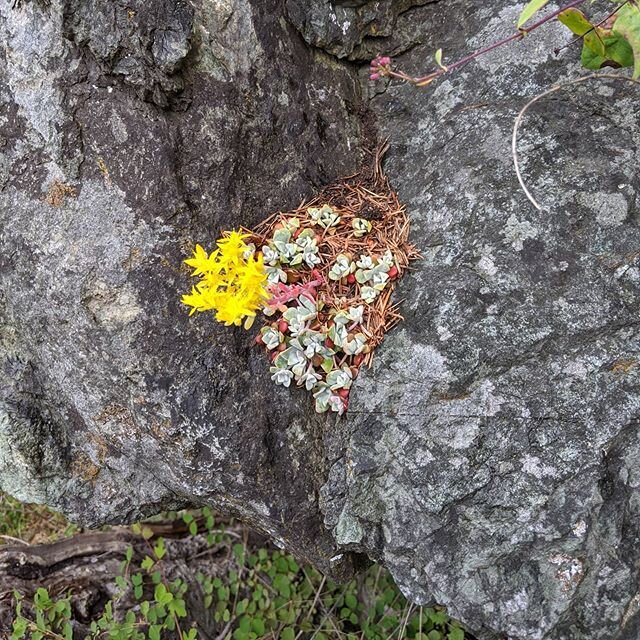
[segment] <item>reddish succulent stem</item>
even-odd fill
[[[537,21],[528,27],[520,29],[515,33],[505,38],[490,45],[480,49],[462,58],[431,73],[421,77],[413,77],[401,72],[397,72],[389,70],[384,74],[420,86],[427,85],[433,80],[468,63],[469,62],[506,44],[522,39],[531,32],[553,19],[565,10],[576,7],[584,3],[587,0],[574,0]]]

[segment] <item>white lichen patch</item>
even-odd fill
[[[497,274],[498,270],[491,256],[486,255],[480,258],[476,264],[476,270],[482,275],[486,278],[491,278]]]
[[[587,526],[584,520],[580,520],[573,525],[572,530],[575,536],[581,538],[585,536],[587,530]]]
[[[604,227],[614,227],[624,223],[628,216],[629,210],[629,205],[627,200],[622,193],[608,193],[604,192],[592,193],[586,193],[580,192],[576,198],[579,203],[587,207],[593,211],[599,224]]]
[[[339,545],[355,544],[360,543],[364,535],[364,532],[361,525],[358,520],[347,512],[346,507],[342,511],[334,531],[336,543]]]
[[[531,223],[525,220],[522,221],[518,220],[515,214],[511,214],[507,221],[502,233],[506,242],[510,244],[517,251],[521,251],[523,248],[523,242],[528,239],[532,239],[537,237],[539,232]]]
[[[121,287],[111,287],[104,282],[98,281],[91,288],[84,299],[87,308],[98,323],[108,329],[113,329],[132,323],[142,312],[142,308],[139,306],[136,293],[130,285],[125,285]]]
[[[556,468],[544,464],[539,457],[528,454],[525,454],[521,460],[522,470],[523,471],[532,475],[538,479],[549,477],[553,478],[558,477],[559,474]]]

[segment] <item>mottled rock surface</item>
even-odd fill
[[[178,299],[190,282],[179,265],[196,241],[209,246],[224,228],[255,224],[275,208],[293,206],[319,186],[357,168],[360,158],[362,92],[356,77],[323,52],[310,50],[273,1],[219,0],[191,4],[180,0],[23,3],[1,0],[0,11],[0,219],[0,315],[2,356],[0,366],[0,486],[24,499],[41,500],[88,524],[131,519],[175,505],[205,502],[242,517],[326,568],[337,549],[318,512],[317,491],[325,479],[321,421],[311,414],[307,404],[274,387],[248,333],[189,319]]]
[[[551,51],[568,37],[552,24],[521,42],[488,55],[427,89],[366,82],[366,67],[351,62],[382,51],[403,52],[397,63],[417,74],[440,46],[451,60],[510,32],[520,8],[507,0],[423,2],[213,0],[124,3],[52,0],[51,6],[0,1],[0,136],[0,486],[23,498],[42,500],[89,524],[125,519],[179,505],[208,504],[238,515],[321,567],[340,573],[361,553],[384,563],[414,602],[439,601],[483,638],[635,640],[640,633],[640,336],[639,89],[627,81],[591,80],[564,88],[537,103],[523,119],[519,147],[524,178],[544,210],[535,211],[518,186],[511,160],[511,129],[520,107],[551,84],[582,74],[573,48],[554,59]],[[186,317],[176,296],[188,283],[178,264],[193,241],[210,243],[222,228],[255,222],[358,166],[363,140],[362,108],[369,104],[383,136],[392,139],[386,168],[413,216],[413,239],[426,257],[399,287],[406,322],[389,336],[370,370],[356,382],[348,417],[337,422],[313,415],[305,394],[272,387],[264,359],[250,348],[250,335]]]

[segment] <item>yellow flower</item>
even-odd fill
[[[195,269],[192,275],[201,277],[200,282],[192,288],[191,294],[182,295],[182,303],[191,307],[190,314],[211,310],[215,311],[215,318],[226,325],[241,325],[244,318],[246,329],[252,324],[256,311],[263,307],[264,302],[269,296],[267,289],[268,282],[261,254],[256,258],[244,241],[251,235],[235,231],[225,233],[224,237],[217,241],[218,248],[209,255],[200,245],[196,245],[193,257],[184,262]]]

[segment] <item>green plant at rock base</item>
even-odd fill
[[[142,546],[129,547],[122,561],[115,585],[117,594],[90,623],[90,631],[81,640],[204,640],[209,637],[231,640],[384,640],[390,638],[420,640],[471,640],[471,636],[440,607],[419,607],[407,602],[384,569],[374,565],[364,574],[345,584],[335,583],[310,566],[303,566],[292,556],[280,550],[249,545],[246,537],[227,527],[217,524],[210,510],[206,509],[162,516],[185,524],[190,537],[226,558],[223,572],[194,571],[193,580],[169,579],[166,565],[171,557],[171,550],[162,537],[155,538],[150,524],[143,523],[132,527]],[[13,596],[14,618],[10,640],[80,640],[75,631],[73,593],[54,596],[43,587],[30,597],[16,592]],[[206,635],[200,632],[202,625],[190,609],[189,602],[199,602],[198,611],[204,610],[213,622]],[[124,612],[119,605],[126,595],[135,604]]]
[[[471,53],[453,62],[444,64],[442,49],[438,49],[434,56],[438,69],[423,76],[413,76],[392,67],[392,59],[387,56],[378,56],[371,62],[370,73],[370,80],[375,81],[385,77],[398,79],[419,87],[427,86],[440,77],[462,67],[471,61],[500,47],[522,39],[551,20],[557,19],[571,30],[577,36],[576,41],[583,41],[582,64],[588,69],[597,70],[606,66],[617,68],[633,67],[633,79],[640,78],[640,5],[637,0],[628,0],[617,2],[615,9],[599,21],[594,23],[576,7],[584,4],[587,0],[574,0],[533,23],[530,22],[551,0],[531,0],[521,12],[517,25],[517,30],[511,35]]]

